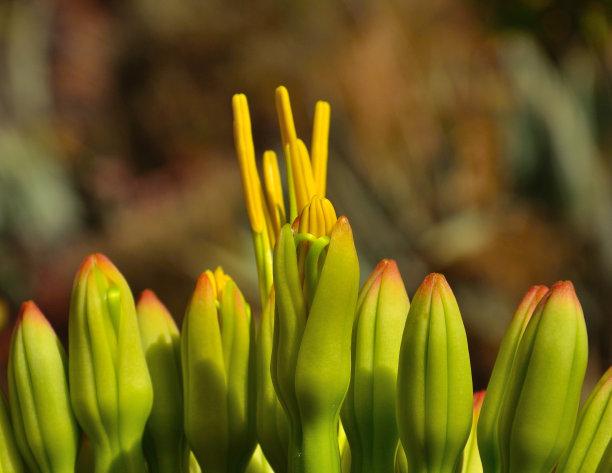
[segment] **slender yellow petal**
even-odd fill
[[[328,145],[330,118],[330,107],[328,103],[323,101],[318,101],[315,107],[311,148],[311,152],[312,168],[314,177],[316,194],[321,197],[325,197],[326,187],[327,166],[328,156]]]
[[[253,232],[258,233],[262,233],[265,225],[265,220],[263,207],[261,185],[255,162],[255,157],[250,118],[246,96],[243,94],[235,94],[232,101],[234,117],[234,135],[242,181],[245,203]]]
[[[280,230],[281,225],[286,223],[285,216],[285,209],[278,165],[276,154],[272,151],[265,151],[263,157],[263,172],[266,196],[272,224],[274,231],[270,233],[271,240],[275,240]]]

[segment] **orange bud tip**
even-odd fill
[[[50,323],[34,302],[30,300],[23,303],[20,310],[16,324],[16,328],[22,324],[26,319],[35,323],[43,323],[51,327]]]
[[[194,293],[194,297],[199,297],[204,298],[211,297],[214,299],[216,299],[214,282],[210,279],[209,273],[203,272],[199,277],[197,281],[196,286]]]
[[[571,281],[558,281],[551,286],[550,290],[544,299],[547,300],[553,298],[561,302],[562,301],[568,304],[572,304],[581,310],[581,306],[576,294],[574,287]]]

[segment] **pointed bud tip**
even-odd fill
[[[545,298],[547,300],[554,299],[569,304],[573,305],[578,308],[582,311],[580,303],[575,292],[574,286],[572,282],[568,280],[569,281],[558,281],[553,284],[550,289]]]
[[[446,289],[450,290],[450,287],[444,275],[440,273],[432,273],[427,275],[421,285],[421,288],[426,289],[432,290],[437,287],[441,289]]]
[[[31,321],[35,323],[43,323],[51,327],[50,323],[39,308],[34,301],[30,300],[25,302],[21,305],[20,311],[16,323],[15,328],[19,327],[25,320]]]
[[[104,271],[110,270],[111,271],[118,271],[114,265],[108,257],[101,253],[93,253],[86,257],[81,264],[77,272],[77,278],[81,275],[89,273],[93,267],[97,267]]]
[[[138,309],[145,308],[149,308],[161,310],[166,313],[168,312],[165,306],[158,297],[155,292],[149,289],[144,289],[139,297],[136,305]]]

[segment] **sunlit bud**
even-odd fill
[[[8,370],[9,392],[11,416],[17,444],[26,463],[32,472],[70,473],[74,471],[78,450],[80,435],[71,407],[68,386],[66,378],[66,354],[52,327],[36,305],[31,301],[23,304],[12,336]]]
[[[294,237],[291,227],[287,224],[282,228],[274,256],[274,282],[276,294],[276,312],[271,372],[276,392],[289,418],[292,430],[289,456],[290,471],[322,471],[333,473],[340,472],[340,457],[337,439],[337,424],[339,411],[347,391],[350,379],[351,353],[351,333],[358,291],[359,269],[350,225],[345,217],[341,217],[333,225],[330,236],[316,237],[312,234],[299,233]],[[296,247],[307,240],[310,245],[305,261],[304,282],[300,277]]]
[[[153,386],[154,399],[152,411],[147,422],[143,442],[145,454],[151,473],[177,473],[182,471],[186,445],[184,437],[183,420],[183,402],[180,355],[180,335],[174,319],[152,291],[146,289],[141,295],[136,306],[142,343]]]
[[[145,463],[141,445],[144,428],[152,407],[153,390],[141,342],[134,300],[128,284],[114,265],[104,255],[94,254],[85,259],[77,274],[73,288],[69,321],[69,379],[72,404],[76,418],[94,446],[96,473],[141,473],[145,471]]]
[[[570,440],[576,418],[587,361],[587,335],[582,309],[570,282],[557,282],[539,303],[526,328],[519,344],[502,404],[499,419],[499,432],[501,471],[505,473],[546,473],[551,471]]]
[[[501,467],[500,462],[500,448],[498,440],[498,431],[499,413],[519,343],[527,325],[537,305],[548,291],[547,286],[532,286],[524,297],[518,307],[503,337],[487,389],[478,423],[478,447],[484,470],[488,473],[498,473]]]
[[[435,472],[440,473],[451,473],[455,471],[469,434],[472,421],[472,379],[466,334],[457,303],[449,285],[441,274],[432,274],[426,277],[413,298],[405,325],[400,354],[397,388],[397,418],[401,441],[406,454],[409,473]]]
[[[612,441],[612,366],[607,371],[599,381],[580,410],[572,439],[568,448],[559,462],[555,473],[571,473],[575,472],[586,473],[595,473],[603,457],[608,444]]]
[[[213,473],[243,471],[250,459],[255,447],[255,382],[254,329],[250,308],[235,283],[219,267],[214,273],[207,271],[199,278],[184,319],[181,341],[181,350],[184,396],[184,421],[187,440],[203,471]]]
[[[341,412],[342,420],[351,448],[352,467],[350,472],[357,473],[391,472],[394,468],[396,446],[399,438],[396,421],[396,386],[399,355],[402,335],[410,303],[395,261],[385,259],[379,263],[361,289],[358,300],[355,320],[353,326],[351,381],[348,393]]]

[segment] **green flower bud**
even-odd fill
[[[187,440],[201,467],[207,473],[223,473],[243,472],[255,448],[255,403],[254,328],[250,309],[235,283],[218,268],[213,275],[209,270],[200,276],[185,316],[181,344],[184,396],[184,421]]]
[[[503,337],[487,389],[478,423],[478,447],[484,470],[488,473],[499,473],[501,467],[498,434],[499,413],[519,343],[530,319],[537,305],[548,291],[547,286],[533,286],[526,294],[519,305]]]
[[[341,411],[342,420],[351,449],[351,472],[356,473],[390,472],[394,469],[396,448],[399,437],[396,420],[396,392],[397,374],[401,339],[410,303],[396,263],[385,259],[376,267],[362,288],[358,298],[356,316],[353,327],[351,378],[349,390]]]
[[[12,336],[8,368],[9,391],[11,416],[17,444],[28,467],[34,473],[74,473],[80,438],[80,433],[72,412],[66,375],[66,354],[51,325],[33,302],[26,302],[22,306],[19,318]]]
[[[414,296],[407,318],[401,346],[397,387],[398,426],[410,473],[451,473],[455,471],[469,434],[472,421],[472,379],[466,334],[456,300],[443,275],[432,274],[426,277]]]
[[[556,469],[556,473],[595,473],[608,445],[612,439],[612,366],[607,371],[599,381],[587,399],[580,411],[572,439],[569,447],[563,455]]]
[[[272,378],[277,395],[287,414],[291,427],[289,455],[289,471],[304,473],[339,473],[341,468],[337,434],[339,412],[350,382],[351,348],[351,331],[358,291],[359,269],[351,229],[347,219],[342,217],[330,225],[335,215],[325,201],[319,202],[315,196],[308,210],[303,211],[299,223],[301,227],[295,237],[289,224],[283,227],[274,254],[274,281],[276,292],[276,312],[271,370]],[[308,221],[309,229],[302,228]],[[317,233],[311,233],[310,228],[316,229]]]
[[[126,281],[114,265],[104,255],[96,254],[88,257],[78,271],[73,288],[69,321],[69,375],[72,404],[76,418],[91,441],[94,448],[96,473],[141,473],[145,471],[145,463],[141,445],[144,428],[152,407],[153,389],[141,343],[133,296]]]
[[[180,335],[174,319],[152,291],[146,289],[141,295],[136,307],[142,343],[153,386],[154,400],[151,413],[147,422],[143,439],[144,450],[151,473],[179,473],[186,468],[183,464],[186,457],[186,445],[183,426],[183,402],[180,355]]]
[[[581,307],[570,282],[559,282],[554,284],[538,305],[520,341],[506,389],[499,417],[499,433],[501,468],[502,473],[546,473],[550,472],[567,446],[573,430],[579,403],[582,384],[586,368],[588,347],[585,323]]]
[[[15,442],[13,429],[10,420],[7,403],[3,392],[0,388],[0,473],[22,473],[24,470],[21,457],[20,456]]]
[[[274,287],[269,296],[260,318],[256,349],[257,377],[257,406],[256,410],[257,430],[257,436],[263,452],[276,473],[283,473],[287,471],[288,464],[287,455],[289,440],[289,424],[285,413],[279,401],[273,386],[270,370],[273,343],[274,323],[275,297]]]
[[[473,416],[472,425],[469,437],[463,452],[460,473],[483,473],[483,468],[479,453],[477,438],[477,427],[482,406],[483,401],[485,397],[485,391],[479,391],[474,393]]]

